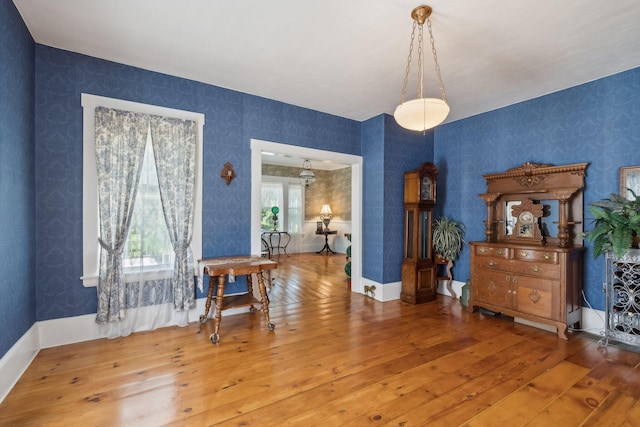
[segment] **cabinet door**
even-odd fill
[[[525,313],[559,321],[566,321],[561,316],[561,308],[558,304],[558,297],[560,293],[558,282],[552,280],[536,277],[513,275],[511,281],[514,292],[513,305],[515,310]]]
[[[486,270],[481,268],[474,268],[471,290],[473,299],[476,303],[485,303],[500,307],[511,308],[511,276],[508,272]]]

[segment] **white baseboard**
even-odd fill
[[[582,307],[581,331],[590,333],[594,335],[601,335],[604,333],[605,325],[605,311],[596,310],[586,307]]]
[[[358,292],[364,294],[365,286],[371,287],[371,286],[375,287],[373,291],[373,299],[383,302],[389,301],[396,300],[400,298],[401,286],[401,282],[394,282],[383,284],[374,281],[363,277],[361,280],[362,284],[362,289],[352,289],[353,291]]]
[[[462,287],[466,283],[454,280],[452,282],[452,289],[455,294],[455,298],[460,299],[462,292]],[[448,290],[446,286],[446,281],[439,281],[437,286],[436,293],[448,296],[452,296]]]
[[[582,331],[590,333],[594,335],[602,335],[604,331],[604,319],[605,315],[604,311],[595,310],[584,306],[581,310],[582,311],[581,320],[581,328],[574,331]],[[557,328],[551,325],[543,324],[520,318],[514,318],[514,322],[523,324],[535,327],[555,333],[557,333]]]
[[[39,345],[38,324],[36,323],[10,348],[0,360],[0,402],[1,404],[9,393],[29,366],[38,353],[40,348]]]
[[[362,289],[352,289],[356,292],[364,293],[364,286],[375,286],[374,295],[374,299],[384,302],[400,299],[400,295],[402,287],[401,281],[382,284],[363,277],[362,280]],[[456,298],[460,298],[462,286],[466,283],[457,281],[452,281],[452,290],[456,293]],[[439,282],[436,292],[447,296],[451,296],[445,285],[445,282]]]

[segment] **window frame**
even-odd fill
[[[94,287],[98,285],[99,262],[99,224],[97,186],[97,172],[95,160],[95,108],[99,106],[189,120],[197,122],[196,179],[196,194],[192,246],[195,266],[197,269],[197,260],[202,259],[202,215],[203,159],[203,129],[205,122],[205,114],[175,109],[82,93],[81,98],[81,105],[83,109],[83,209],[82,213],[83,223],[83,274],[81,278],[84,287]]]
[[[293,233],[289,229],[289,184],[301,185],[299,178],[264,175],[261,180],[261,183],[277,183],[282,184],[283,192],[283,205],[280,209],[281,219],[279,219],[279,223],[284,225],[280,227],[280,231],[285,231],[289,233]],[[301,209],[304,210],[305,202],[305,192],[303,187],[301,194]],[[304,222],[304,218],[303,216],[300,225],[299,223],[301,231]],[[261,230],[263,233],[265,230]]]

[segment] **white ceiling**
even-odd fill
[[[14,0],[35,41],[41,44],[215,85],[361,121],[385,113],[392,114],[400,99],[412,24],[409,12],[420,3],[416,0],[331,0],[315,1],[293,0],[191,0]],[[439,61],[451,111],[448,122],[478,114],[640,66],[640,0],[431,0],[427,3],[433,7],[432,23]],[[439,96],[432,60],[427,49],[425,96]],[[408,98],[414,98],[417,86],[414,82],[408,89]]]

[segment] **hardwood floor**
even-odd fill
[[[281,258],[270,295],[270,312],[276,331],[268,331],[261,313],[223,316],[220,345],[212,345],[208,338],[213,328],[211,320],[206,324],[193,323],[184,328],[174,327],[112,340],[103,339],[42,350],[0,408],[0,426],[156,426],[165,425],[188,426],[226,425],[233,426],[279,426],[284,424],[306,426],[423,425],[514,426],[640,425],[640,354],[612,347],[600,348],[593,340],[573,335],[566,342],[554,334],[486,315],[466,312],[460,302],[440,295],[436,301],[415,306],[397,301],[383,303],[347,291],[343,270],[344,255],[299,254]]]

